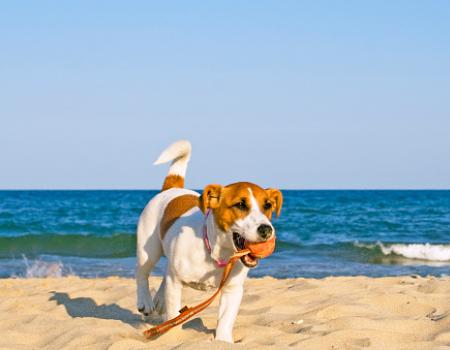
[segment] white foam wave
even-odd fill
[[[378,246],[384,255],[389,255],[394,254],[405,257],[411,259],[417,259],[431,261],[436,261],[441,262],[450,261],[450,245],[424,243],[426,244],[385,244],[378,242],[375,244],[364,244],[355,242],[355,246],[372,249]]]
[[[25,256],[23,256],[24,262],[26,266],[25,277],[28,278],[48,278],[46,277],[61,278],[63,275],[63,264],[60,262],[47,262],[40,260],[34,260],[30,262]]]

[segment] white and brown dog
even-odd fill
[[[183,286],[204,290],[218,287],[222,274],[222,267],[235,252],[244,248],[245,241],[254,242],[263,242],[276,233],[270,221],[274,210],[279,216],[282,204],[282,193],[276,189],[264,189],[254,184],[246,182],[235,183],[224,187],[216,184],[206,186],[202,194],[183,188],[185,175],[191,152],[191,144],[187,141],[178,141],[166,149],[154,164],[160,164],[172,161],[171,166],[161,191],[147,204],[140,217],[137,230],[137,309],[146,316],[155,310],[167,320],[177,316],[181,307],[181,295]],[[249,269],[257,265],[257,260],[245,255],[236,265],[221,295],[215,339],[233,342],[232,330],[240,305],[243,293],[243,285]],[[162,255],[167,256],[168,264],[166,274],[154,298],[150,295],[148,281],[149,274]]]

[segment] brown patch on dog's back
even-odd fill
[[[160,191],[164,191],[171,188],[184,188],[184,177],[183,177],[179,175],[173,175],[171,174],[166,177],[162,187],[162,190]]]
[[[199,197],[191,194],[185,194],[177,197],[171,200],[166,207],[162,218],[160,224],[160,235],[162,241],[171,226],[178,218],[191,209],[199,205]]]

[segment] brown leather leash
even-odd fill
[[[221,281],[219,286],[217,290],[213,293],[211,297],[203,302],[195,306],[191,307],[184,306],[180,311],[180,314],[174,318],[160,324],[145,331],[144,332],[144,336],[148,339],[153,339],[157,337],[170,330],[170,329],[183,323],[209,306],[218,294],[225,284],[228,279],[236,261],[245,255],[251,253],[250,249],[245,249],[235,253],[230,259],[224,268]]]

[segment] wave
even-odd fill
[[[387,256],[392,255],[404,257],[404,258],[431,261],[443,262],[450,261],[450,245],[440,244],[434,244],[426,243],[422,244],[418,243],[405,244],[397,243],[388,244],[380,242],[376,242],[375,244],[368,244],[356,242],[353,244],[357,247],[372,250],[379,250],[383,255]]]
[[[82,257],[103,258],[122,258],[135,256],[136,243],[136,239],[135,235],[129,234],[116,234],[107,236],[89,235],[74,235],[70,234],[64,235],[45,234],[43,235],[27,235],[11,237],[0,237],[0,258],[9,258],[26,255],[25,256],[33,257],[45,254],[49,255]]]
[[[29,278],[45,278],[49,277],[56,278],[61,278],[63,275],[63,265],[61,261],[55,262],[49,262],[43,261],[39,259],[38,260],[30,261],[23,255],[23,259],[26,269],[24,277]]]
[[[25,256],[31,258],[38,257],[44,255],[91,258],[127,258],[135,256],[136,248],[136,238],[135,234],[117,233],[117,234],[101,236],[97,235],[49,234],[0,237],[0,259],[7,259]],[[282,240],[278,238],[277,243],[276,255],[281,257],[283,252],[290,252],[287,256],[299,254],[318,257],[323,256],[331,256],[337,259],[352,260],[360,260],[372,263],[379,263],[385,257],[390,259],[390,263],[394,263],[399,259],[409,259],[434,262],[450,262],[450,244],[408,243],[357,242],[337,242],[330,244],[320,244],[306,245],[288,240]]]

